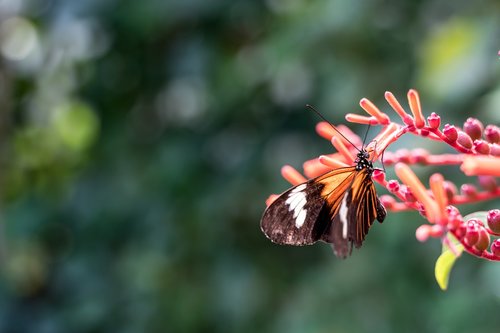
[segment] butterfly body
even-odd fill
[[[265,210],[261,222],[261,228],[265,235],[272,241],[279,244],[296,245],[307,245],[312,244],[320,240],[332,244],[334,252],[338,257],[345,258],[350,254],[353,246],[360,247],[374,220],[381,222],[385,219],[386,211],[378,199],[373,181],[371,177],[374,170],[372,163],[369,159],[369,153],[363,148],[358,154],[353,166],[333,170],[323,175],[291,188],[283,193]]]

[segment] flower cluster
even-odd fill
[[[419,96],[416,90],[410,90],[407,96],[411,114],[407,113],[392,93],[386,91],[385,98],[390,106],[401,119],[401,123],[393,122],[387,114],[379,110],[372,102],[365,98],[361,99],[360,106],[369,115],[346,114],[347,122],[382,126],[381,131],[367,147],[373,160],[383,159],[384,165],[393,166],[398,179],[387,180],[383,171],[376,169],[373,174],[373,180],[385,187],[390,194],[383,195],[379,198],[388,211],[417,210],[429,222],[420,226],[415,233],[419,241],[425,241],[430,237],[439,238],[457,257],[462,249],[475,256],[500,262],[500,239],[496,239],[500,234],[500,209],[495,209],[483,214],[470,214],[464,217],[457,207],[458,205],[499,198],[500,192],[495,176],[500,176],[500,128],[494,125],[483,126],[481,122],[474,118],[467,119],[462,127],[446,124],[442,127],[440,116],[434,113],[427,117],[423,115]],[[351,166],[357,151],[345,138],[360,148],[362,140],[347,127],[341,124],[334,129],[329,123],[320,122],[315,129],[320,136],[331,141],[337,152],[307,161],[303,164],[305,177],[291,166],[283,166],[282,176],[294,186],[337,167]],[[479,186],[467,183],[458,187],[439,173],[434,173],[429,180],[429,186],[424,185],[410,167],[415,164],[435,166],[457,165],[466,176],[477,176]],[[456,153],[450,154],[434,154],[422,148],[410,150],[405,149],[392,152],[386,149],[404,135],[410,133],[420,137],[445,143],[454,149]],[[268,200],[267,204],[273,201],[276,196],[272,195]]]

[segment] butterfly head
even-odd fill
[[[373,165],[371,161],[370,160],[370,155],[367,150],[363,148],[357,153],[357,157],[355,161],[356,166],[355,166],[357,171],[362,171],[360,170],[367,168],[370,173],[373,172]]]

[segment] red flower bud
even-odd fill
[[[385,174],[382,170],[376,169],[373,171],[372,178],[373,179],[379,182],[384,182],[385,180]]]
[[[458,136],[458,131],[455,126],[447,124],[446,124],[443,129],[443,133],[450,142],[454,142],[457,140]]]
[[[491,143],[500,143],[500,128],[494,125],[487,125],[484,131],[484,135],[487,141]]]
[[[400,185],[398,181],[396,180],[389,180],[387,184],[387,188],[391,193],[395,193],[399,191],[400,187]]]
[[[482,123],[478,120],[478,119],[470,117],[472,118],[468,118],[464,124],[463,128],[464,132],[468,134],[472,140],[476,140],[481,138],[484,127]]]
[[[465,132],[463,131],[458,131],[458,135],[457,140],[458,144],[459,144],[464,147],[470,149],[472,148],[473,144],[472,138]]]
[[[411,153],[410,158],[412,163],[420,163],[425,164],[427,161],[427,157],[429,156],[429,152],[425,149],[421,148],[417,148],[411,151]]]
[[[391,209],[394,205],[396,203],[396,199],[393,196],[389,195],[386,194],[379,197],[379,199],[382,205],[387,209]]]
[[[448,201],[452,201],[454,197],[457,193],[458,192],[457,188],[455,184],[449,181],[444,181],[443,184],[444,189],[447,197]]]
[[[466,243],[470,246],[474,246],[479,240],[480,231],[479,227],[476,223],[472,223],[471,219],[467,224],[466,234],[465,235],[465,239]]]
[[[410,163],[410,151],[407,149],[400,149],[395,152],[396,156],[400,162],[406,163]]]
[[[479,239],[475,245],[474,246],[477,250],[482,251],[486,250],[488,247],[490,243],[490,239],[489,235],[485,229],[483,228],[479,228]]]
[[[500,257],[500,239],[496,239],[492,244],[491,247],[491,251],[495,257]]]
[[[430,116],[427,117],[427,122],[428,120],[429,127],[434,129],[439,128],[440,124],[440,116],[433,112],[432,112]]]
[[[481,175],[479,176],[478,177],[478,182],[482,188],[488,191],[492,192],[496,190],[497,188],[496,178],[493,176],[485,175]]]
[[[482,140],[474,140],[473,145],[473,149],[476,153],[485,155],[489,155],[490,153],[490,146],[486,141]]]
[[[473,197],[477,194],[477,190],[475,186],[472,184],[464,184],[461,186],[461,190],[462,194],[468,197]]]
[[[495,209],[488,211],[487,218],[487,222],[489,227],[492,231],[496,233],[500,233],[500,210],[498,209]]]
[[[402,193],[404,197],[407,202],[415,202],[416,200],[416,199],[413,193],[409,187],[402,185],[401,188],[400,192]]]
[[[496,143],[492,143],[490,146],[490,155],[495,156],[500,156],[500,145]]]

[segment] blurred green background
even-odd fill
[[[267,196],[288,188],[278,171],[284,163],[300,168],[303,161],[333,149],[313,132],[318,118],[304,107],[307,102],[316,106],[331,122],[341,123],[346,112],[360,112],[357,101],[366,96],[386,111],[383,93],[391,90],[404,105],[408,88],[419,89],[425,113],[439,112],[444,122],[460,124],[469,116],[476,116],[486,123],[500,123],[500,59],[500,3],[494,0],[450,1],[249,0],[119,1],[0,0],[0,332],[498,332],[500,328],[500,265],[463,255],[452,273],[449,292],[440,291],[434,279],[434,263],[441,250],[438,239],[420,245],[415,238],[415,229],[424,221],[417,213],[389,214],[383,225],[375,224],[362,248],[344,262],[335,258],[326,244],[300,248],[275,246],[260,233],[259,222]],[[446,147],[407,139],[390,148],[423,146],[446,152]],[[497,207],[495,202],[463,209],[462,213]],[[448,168],[446,177],[460,179],[458,169]],[[424,177],[437,170],[419,169]],[[366,128],[352,126],[360,134]]]

